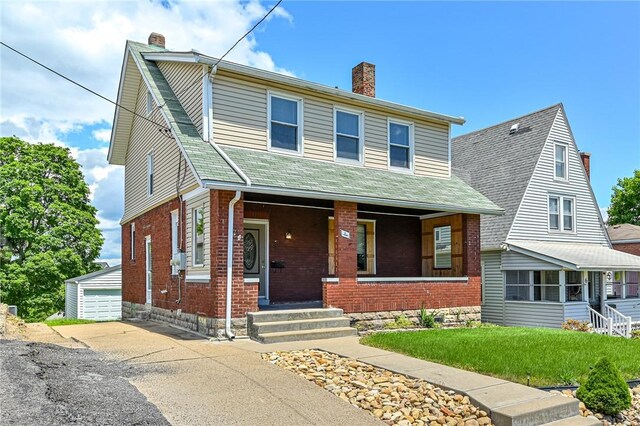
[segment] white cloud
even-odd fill
[[[134,1],[5,1],[0,4],[0,21],[4,42],[110,99],[116,98],[126,39],[145,42],[152,31],[164,33],[168,49],[182,51],[194,49],[215,57],[220,56],[259,19],[269,10],[257,1],[182,2]],[[0,74],[2,78],[0,96],[0,136],[15,135],[29,141],[51,142],[65,147],[67,136],[72,132],[80,132],[90,125],[92,140],[81,148],[71,147],[72,154],[79,162],[91,191],[91,200],[98,210],[105,241],[101,256],[111,263],[120,256],[120,220],[123,209],[123,169],[106,163],[106,144],[110,137],[114,106],[58,77],[5,48],[0,48]],[[292,22],[291,16],[281,5],[258,30],[238,45],[225,59],[269,70],[290,74],[287,70],[276,66],[270,55],[258,49],[256,39],[271,19],[284,19]]]

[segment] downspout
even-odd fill
[[[226,290],[226,305],[225,328],[225,335],[230,339],[236,338],[231,329],[231,319],[232,311],[231,307],[232,297],[232,280],[233,258],[233,253],[234,235],[233,231],[234,227],[234,207],[241,196],[241,191],[236,191],[235,195],[229,203],[228,219],[227,252],[227,273],[226,277],[227,281]]]

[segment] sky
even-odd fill
[[[632,175],[640,166],[640,2],[343,2],[333,1],[317,2],[285,0],[272,16],[228,55],[229,60],[349,90],[351,86],[351,68],[363,60],[376,64],[376,96],[382,99],[450,115],[466,117],[467,123],[452,130],[453,137],[563,102],[579,150],[591,152],[592,185],[601,210],[609,205],[612,187],[620,177]],[[212,57],[221,55],[274,5],[276,1],[62,1],[6,1],[0,4],[0,40],[115,101],[126,39],[144,42],[153,30],[165,35],[168,50],[197,50]],[[83,169],[106,241],[100,257],[112,264],[120,263],[120,221],[123,210],[123,167],[110,165],[105,161],[115,107],[0,47],[0,136],[15,135],[29,141],[51,142],[69,147]]]

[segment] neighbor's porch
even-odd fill
[[[480,306],[479,215],[457,214],[336,201],[244,193],[243,200],[242,268],[245,285],[258,285],[258,303],[260,309],[310,306],[339,307],[347,313],[417,309],[424,305],[430,308]]]

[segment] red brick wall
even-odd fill
[[[335,249],[335,276],[347,280],[354,282],[357,275],[357,204],[348,202],[338,201],[334,201],[334,227]],[[343,231],[349,232],[350,237],[346,238],[341,235]]]
[[[463,217],[463,243],[464,247],[463,254],[463,274],[466,276],[481,276],[481,260],[480,237],[480,215],[475,215],[465,214]]]
[[[640,256],[640,243],[629,243],[617,244],[613,243],[612,246],[613,249],[624,252],[639,256]]]
[[[481,304],[480,276],[469,277],[468,282],[448,282],[446,277],[438,282],[393,282],[361,283],[355,284],[349,281],[337,283],[323,283],[324,305],[341,308],[347,313],[419,309],[423,305],[431,309],[456,307],[477,306]]]

